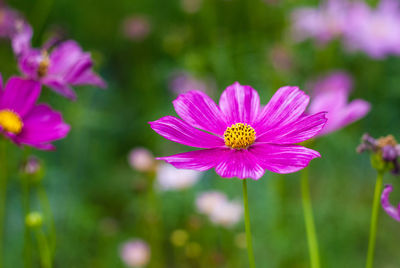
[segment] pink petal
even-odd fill
[[[282,174],[290,173],[298,171],[308,166],[310,161],[315,158],[320,156],[319,152],[297,145],[280,145],[263,143],[255,144],[249,148],[249,152],[253,155],[262,168],[270,170],[270,171]]]
[[[251,86],[242,85],[236,82],[232,85],[227,87],[220,97],[219,105],[222,112],[225,116],[229,126],[236,123],[243,123],[252,124],[256,119],[259,113],[260,107],[260,100],[257,91],[250,87]]]
[[[392,185],[385,185],[385,187],[382,193],[381,198],[381,203],[383,208],[389,216],[396,220],[396,221],[400,221],[400,204],[398,208],[397,208],[391,205],[390,201],[389,200],[389,196],[393,189]]]
[[[263,176],[266,170],[258,163],[260,163],[256,157],[247,150],[234,150],[228,149],[222,156],[221,161],[216,167],[216,171],[221,177],[228,178],[237,177],[241,179],[251,178],[257,180]]]
[[[75,91],[68,85],[66,81],[52,77],[46,77],[46,78],[42,80],[42,83],[49,87],[54,91],[59,94],[71,100],[76,100],[77,98]]]
[[[49,74],[61,74],[66,75],[69,71],[75,67],[76,63],[80,61],[83,58],[88,55],[88,53],[84,53],[81,48],[74,40],[69,40],[62,43],[58,46],[54,48],[50,55],[50,60],[51,64],[49,70]]]
[[[170,156],[157,158],[157,159],[166,161],[177,168],[186,169],[192,169],[200,171],[204,171],[215,167],[217,174],[225,178],[237,177],[242,179],[246,178],[259,179],[264,173],[264,169],[257,163],[257,159],[246,150],[234,150],[222,147],[220,148],[214,148],[183,153]]]
[[[302,91],[297,87],[293,87],[287,86],[281,88],[276,92],[267,105],[263,108],[256,121],[253,127],[258,135],[262,134],[270,129],[289,124],[297,120],[304,112],[309,102],[309,97]]]
[[[343,107],[340,111],[336,111],[328,112],[327,116],[328,118],[328,122],[326,126],[319,135],[324,135],[344,127],[362,118],[369,112],[370,108],[370,104],[363,100],[358,99],[353,101],[348,105]]]
[[[28,113],[24,119],[24,125],[21,133],[15,136],[14,141],[20,144],[27,144],[36,147],[40,149],[46,148],[47,149],[52,149],[54,146],[47,144],[56,140],[64,138],[68,133],[70,129],[70,126],[64,123],[62,117],[61,113],[54,111],[47,105],[43,104],[36,106]]]
[[[36,82],[32,80],[24,79],[16,77],[11,77],[8,81],[2,94],[0,102],[0,109],[8,109],[12,110],[18,113],[22,118],[30,110],[36,101],[39,97],[41,90],[40,83]]]
[[[193,127],[184,121],[172,116],[166,116],[156,121],[150,122],[151,128],[159,134],[169,140],[183,144],[189,146],[201,148],[210,148],[224,146],[224,142],[223,138],[215,136],[205,132],[199,130]]]
[[[216,134],[223,135],[224,131],[226,130],[227,124],[224,120],[224,117],[220,110],[213,100],[204,93],[200,91],[189,91],[188,93],[179,95],[179,97],[172,102],[177,113],[184,121],[193,126],[207,131]]]
[[[324,127],[327,121],[326,112],[322,112],[312,115],[304,115],[299,118],[295,121],[290,124],[271,129],[264,132],[261,136],[257,136],[256,142],[263,142],[281,144],[290,144],[299,143],[309,139],[317,135]]]
[[[177,168],[182,169],[191,169],[200,171],[204,171],[213,168],[221,162],[222,154],[226,153],[230,149],[226,148],[210,148],[212,149],[207,149],[187,152],[169,156],[156,158],[159,160],[163,160]]]
[[[99,76],[91,70],[89,69],[88,69],[77,77],[75,77],[71,83],[73,85],[93,85],[103,89],[107,87],[107,85],[105,81]]]

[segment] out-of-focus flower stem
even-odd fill
[[[150,205],[150,226],[151,230],[150,235],[150,241],[152,246],[152,250],[151,267],[163,267],[164,257],[163,258],[162,242],[163,236],[162,232],[161,215],[161,211],[159,207],[158,199],[156,194],[154,185],[155,183],[156,175],[152,173],[148,175],[150,182],[148,192],[148,201]]]
[[[49,232],[49,243],[51,255],[49,256],[53,257],[55,253],[56,243],[56,231],[53,213],[52,213],[50,204],[47,196],[46,191],[41,182],[40,182],[37,187],[37,192],[39,199],[40,204],[44,212],[45,219],[47,226],[48,224]]]
[[[41,262],[43,268],[52,268],[51,251],[45,234],[41,228],[39,228],[35,230],[35,233],[38,244]]]
[[[309,179],[308,168],[304,168],[301,173],[301,185],[302,199],[303,211],[306,229],[308,244],[310,259],[310,268],[320,268],[320,262],[318,242],[317,236],[315,228],[314,219],[310,195],[309,183]]]
[[[24,172],[22,172],[21,177],[21,182],[20,180],[21,186],[22,202],[23,212],[23,220],[27,216],[30,211],[30,188],[28,178]],[[25,268],[32,267],[32,257],[31,253],[32,251],[31,238],[31,234],[30,229],[25,223],[24,226],[24,248],[23,252],[24,260],[24,264]],[[30,148],[25,146],[24,151],[23,164],[28,159]]]
[[[0,142],[1,149],[0,154],[0,209],[0,268],[2,268],[4,259],[3,256],[4,256],[3,252],[4,238],[5,216],[6,201],[7,187],[7,158],[6,154],[7,146],[7,140],[3,138]]]
[[[377,179],[376,180],[374,196],[372,208],[371,223],[370,228],[370,232],[368,248],[367,256],[366,265],[367,268],[371,268],[373,267],[374,255],[375,244],[376,240],[377,224],[379,211],[380,197],[382,186],[383,177],[384,171],[378,171]]]
[[[245,220],[246,239],[247,247],[249,262],[249,267],[251,268],[255,268],[255,260],[253,250],[252,240],[251,229],[249,211],[248,199],[247,188],[247,183],[246,179],[243,179],[243,196]]]

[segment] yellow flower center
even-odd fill
[[[46,76],[50,64],[50,60],[48,54],[44,49],[42,52],[42,56],[43,58],[41,62],[39,64],[37,71],[37,73],[40,78]]]
[[[234,149],[244,149],[253,144],[256,138],[256,134],[254,129],[249,125],[241,123],[235,123],[237,124],[233,124],[230,128],[229,126],[224,133],[224,137],[225,145],[226,145]]]
[[[5,110],[0,110],[0,124],[2,127],[4,131],[14,133],[14,134],[18,134],[22,131],[23,123],[19,115],[12,111],[7,109],[3,109]]]

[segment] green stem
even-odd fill
[[[255,260],[253,250],[252,240],[251,229],[249,212],[248,199],[247,188],[247,184],[246,179],[243,179],[243,199],[244,203],[245,221],[246,238],[248,255],[249,261],[249,267],[251,268],[255,268]]]
[[[373,266],[374,256],[375,242],[376,242],[377,224],[379,211],[380,197],[382,185],[383,177],[383,172],[378,172],[375,188],[374,198],[372,208],[371,222],[370,229],[370,233],[369,240],[367,257],[366,266],[368,268],[372,268]]]
[[[23,215],[23,222],[25,222],[25,217],[29,214],[30,210],[30,193],[29,178],[24,171],[21,174],[21,182],[20,180],[21,186],[22,199]],[[32,266],[32,254],[31,233],[30,228],[24,223],[24,248],[23,252],[24,260],[24,266],[27,268]],[[30,152],[30,147],[24,147],[24,152],[22,162],[23,165],[25,165],[28,159]]]
[[[39,199],[40,204],[43,209],[45,220],[49,228],[49,240],[50,247],[51,257],[54,256],[55,249],[56,245],[56,231],[54,219],[54,216],[51,210],[51,207],[47,196],[46,191],[41,182],[40,182],[38,186],[37,187],[37,191]]]
[[[7,146],[7,142],[4,138],[1,142],[0,169],[0,268],[2,268],[4,259],[3,256],[4,256],[3,251],[4,238],[5,216],[6,203],[7,185],[7,161],[6,163],[7,158],[6,154]]]
[[[50,268],[52,267],[51,254],[49,244],[45,235],[42,229],[39,228],[35,230],[35,233],[38,244],[41,262],[43,268]]]
[[[315,228],[314,219],[310,195],[309,184],[308,172],[308,168],[304,168],[301,174],[301,185],[302,199],[303,211],[306,229],[308,244],[310,259],[310,263],[312,268],[320,268],[320,261],[317,236]]]
[[[32,262],[31,253],[32,249],[31,240],[31,234],[30,229],[25,223],[24,226],[24,263],[25,267],[32,267]],[[21,180],[22,201],[24,220],[30,211],[29,182],[26,180],[28,179],[26,175],[22,175]]]

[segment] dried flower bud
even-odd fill
[[[357,148],[357,153],[367,152],[371,152],[371,163],[374,168],[382,172],[390,170],[394,174],[398,174],[400,170],[398,162],[398,157],[400,154],[400,147],[397,143],[396,139],[391,135],[386,136],[375,139],[368,134],[364,134],[362,138],[362,142]]]

